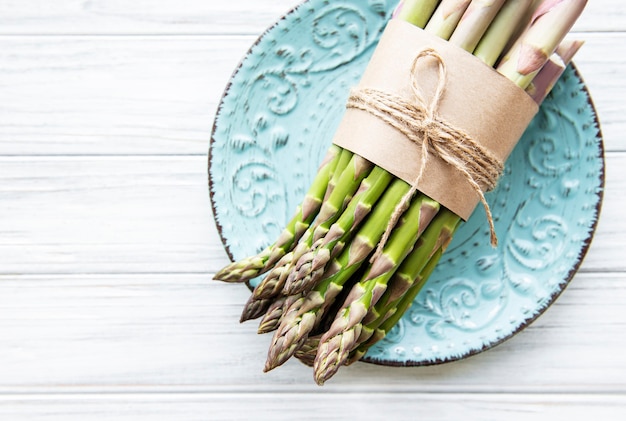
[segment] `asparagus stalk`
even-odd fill
[[[550,59],[537,74],[530,85],[526,90],[536,103],[541,104],[571,61],[573,57],[583,44],[583,41],[575,40],[572,41],[564,40]]]
[[[331,175],[323,199],[324,203],[329,197],[340,178],[343,171],[349,164],[353,156],[352,152],[342,148],[338,148],[340,149],[337,166],[335,170]]]
[[[556,53],[560,58],[564,64],[568,65],[572,60],[575,55],[584,44],[584,41],[580,40],[564,40],[557,48]],[[533,83],[537,83],[537,78],[533,79]]]
[[[352,154],[350,161],[346,167],[339,176],[336,183],[332,188],[322,205],[318,215],[318,219],[314,227],[315,229],[326,224],[329,226],[340,216],[340,212],[345,208],[348,200],[352,197],[359,187],[363,179],[367,176],[374,166],[371,162],[358,155]]]
[[[255,319],[261,316],[266,313],[268,309],[274,300],[272,299],[256,299],[254,295],[250,295],[249,299],[244,306],[244,309],[240,317],[240,324],[248,320]]]
[[[308,366],[313,367],[314,361],[316,356],[320,338],[321,338],[321,334],[318,335],[310,336],[305,340],[303,344],[293,355],[304,364]]]
[[[395,9],[393,14],[393,18],[401,19],[410,23],[420,28],[424,28],[432,15],[439,2],[440,1],[428,0],[402,0]]]
[[[498,12],[505,2],[504,0],[472,0],[455,29],[450,39],[450,42],[471,53],[474,50]]]
[[[376,166],[367,178],[361,183],[361,187],[339,219],[332,225],[325,235],[318,235],[319,241],[315,247],[301,257],[287,279],[283,292],[287,295],[295,294],[310,290],[324,273],[326,265],[335,254],[333,249],[339,244],[344,244],[371,210],[394,177],[388,172]]]
[[[472,0],[442,0],[425,27],[425,30],[443,39],[449,39],[464,13]],[[398,18],[402,19],[401,14]]]
[[[276,261],[290,250],[313,221],[319,210],[329,182],[333,173],[338,166],[341,148],[332,144],[319,168],[317,173],[303,201],[297,208],[294,216],[288,223],[274,244],[266,248],[257,255],[245,258],[227,265],[215,275],[215,279],[227,282],[244,282],[260,275],[270,269]]]
[[[295,248],[292,252],[283,257],[267,276],[258,284],[253,293],[255,297],[259,299],[275,297],[282,291],[286,280],[294,265],[313,245],[314,233],[321,231],[327,232],[329,228],[341,215],[346,205],[346,198],[351,198],[364,179],[370,172],[375,165],[358,155],[353,155],[349,163],[343,171],[332,191],[328,197],[323,203],[317,217],[316,225],[310,227],[307,233],[303,236],[303,240]]]
[[[500,55],[516,31],[516,25],[512,24],[518,17],[524,15],[530,7],[532,0],[507,0],[502,7],[487,30],[482,37],[473,52],[474,55],[490,66],[494,66]]]
[[[362,358],[373,345],[384,338],[388,333],[400,320],[405,313],[412,305],[417,295],[436,267],[445,249],[441,248],[435,252],[422,271],[416,278],[414,283],[398,301],[394,309],[387,314],[367,328],[372,330],[367,339],[363,340],[349,355],[345,365],[351,364]]]
[[[393,310],[397,302],[415,282],[415,278],[419,276],[438,249],[446,249],[451,240],[453,234],[460,222],[459,218],[452,212],[443,207],[417,241],[414,248],[400,266],[389,282],[389,287],[373,309],[363,320],[363,324],[369,324],[374,320]]]
[[[443,253],[451,241],[460,221],[456,215],[444,208],[432,222],[417,242],[415,248],[398,269],[391,281],[387,290],[373,309],[363,320],[364,325],[361,333],[346,362],[348,364],[361,358],[372,345],[383,338],[388,330],[386,326],[390,323],[386,322],[393,317],[389,329],[399,320],[431,274]]]
[[[306,238],[298,245],[298,249],[290,252],[282,258],[270,272],[256,287],[253,291],[249,299],[244,306],[240,320],[241,322],[262,316],[269,308],[270,304],[266,304],[262,308],[260,303],[273,300],[279,298],[286,281],[293,267],[294,261],[294,256],[304,254],[303,250],[307,249],[311,246],[312,232],[307,232]]]
[[[297,301],[288,311],[274,335],[268,354],[265,371],[270,370],[284,363],[302,344],[308,335],[317,325],[327,310],[344,286],[357,271],[376,247],[383,234],[380,221],[387,221],[393,213],[397,204],[410,188],[406,182],[396,179],[387,190],[377,205],[348,246],[340,254],[334,261],[325,276],[305,298]],[[420,196],[413,201],[412,207],[423,207],[422,212],[425,216],[429,211],[433,216],[438,208],[431,209],[425,203],[428,199],[424,196]]]
[[[280,259],[277,263],[263,279],[257,284],[252,293],[253,300],[271,299],[278,296],[287,278],[293,263],[294,254],[298,250],[292,250]],[[295,247],[299,247],[303,244],[309,244],[310,242],[311,233],[307,232],[304,239]],[[244,312],[247,311],[244,307]]]
[[[434,215],[431,211],[422,212],[423,209],[433,208],[438,210],[440,205],[436,201],[429,199],[424,199],[426,207],[411,205],[403,216],[404,223],[395,227],[381,254],[372,264],[365,277],[351,289],[342,309],[327,332],[322,336],[314,366],[316,383],[322,384],[342,365],[361,334],[362,321],[370,309],[385,291],[387,283],[400,264],[410,252],[418,238],[430,222]]]
[[[497,68],[499,72],[525,90],[562,41],[582,12],[586,4],[587,0],[546,0],[540,3],[532,18],[528,28],[511,48]]]
[[[294,295],[278,297],[271,302],[259,324],[258,331],[259,334],[267,333],[276,330],[280,323],[286,310],[296,301],[302,297],[302,294],[296,294]]]

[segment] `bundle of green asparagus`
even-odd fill
[[[269,350],[265,370],[273,369],[294,355],[303,362],[313,366],[316,383],[322,384],[342,366],[359,360],[373,344],[383,338],[407,310],[437,264],[461,222],[461,218],[423,193],[411,194],[411,185],[354,153],[333,144],[322,162],[310,188],[291,220],[274,243],[257,255],[232,263],[220,271],[214,278],[228,282],[245,282],[265,274],[252,293],[242,312],[241,322],[263,316],[259,326],[259,333],[275,332]],[[406,21],[469,52],[526,91],[538,105],[542,102],[582,43],[563,40],[587,2],[583,0],[404,0],[395,10],[392,18]],[[397,216],[397,223],[387,223]]]

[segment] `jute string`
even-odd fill
[[[483,147],[462,130],[451,125],[438,115],[437,110],[444,93],[446,84],[446,66],[441,56],[432,48],[425,48],[415,57],[411,70],[411,85],[414,103],[399,96],[374,89],[364,88],[353,89],[347,102],[347,108],[353,108],[368,112],[398,130],[410,140],[421,146],[420,170],[409,191],[404,196],[396,207],[388,223],[384,234],[371,261],[380,255],[400,217],[408,208],[424,175],[427,162],[432,154],[450,165],[463,176],[479,197],[485,209],[490,229],[492,247],[498,245],[492,214],[483,192],[492,190],[496,185],[504,167],[502,162],[488,150]],[[436,61],[438,68],[438,83],[429,104],[423,97],[418,78],[418,64],[429,57]]]

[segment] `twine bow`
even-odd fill
[[[366,88],[353,89],[347,102],[347,108],[353,108],[368,112],[398,130],[410,140],[421,146],[420,170],[410,189],[397,205],[374,255],[372,261],[380,255],[394,227],[414,196],[423,177],[427,162],[431,154],[441,159],[463,175],[466,180],[479,197],[485,210],[490,229],[491,243],[495,248],[497,241],[493,217],[483,191],[490,191],[495,187],[504,167],[502,162],[488,150],[471,138],[469,134],[451,125],[438,115],[437,110],[445,90],[447,74],[444,60],[433,48],[425,48],[418,53],[413,62],[411,70],[411,87],[415,102],[411,102],[399,96],[374,89]],[[438,68],[438,85],[429,103],[425,100],[418,82],[418,63],[430,57],[436,61]]]

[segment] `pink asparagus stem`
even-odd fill
[[[536,103],[541,104],[565,70],[567,66],[571,61],[573,57],[583,44],[585,42],[578,40],[571,41],[567,40],[560,45],[547,63],[542,68],[535,77],[532,82],[526,90]]]

